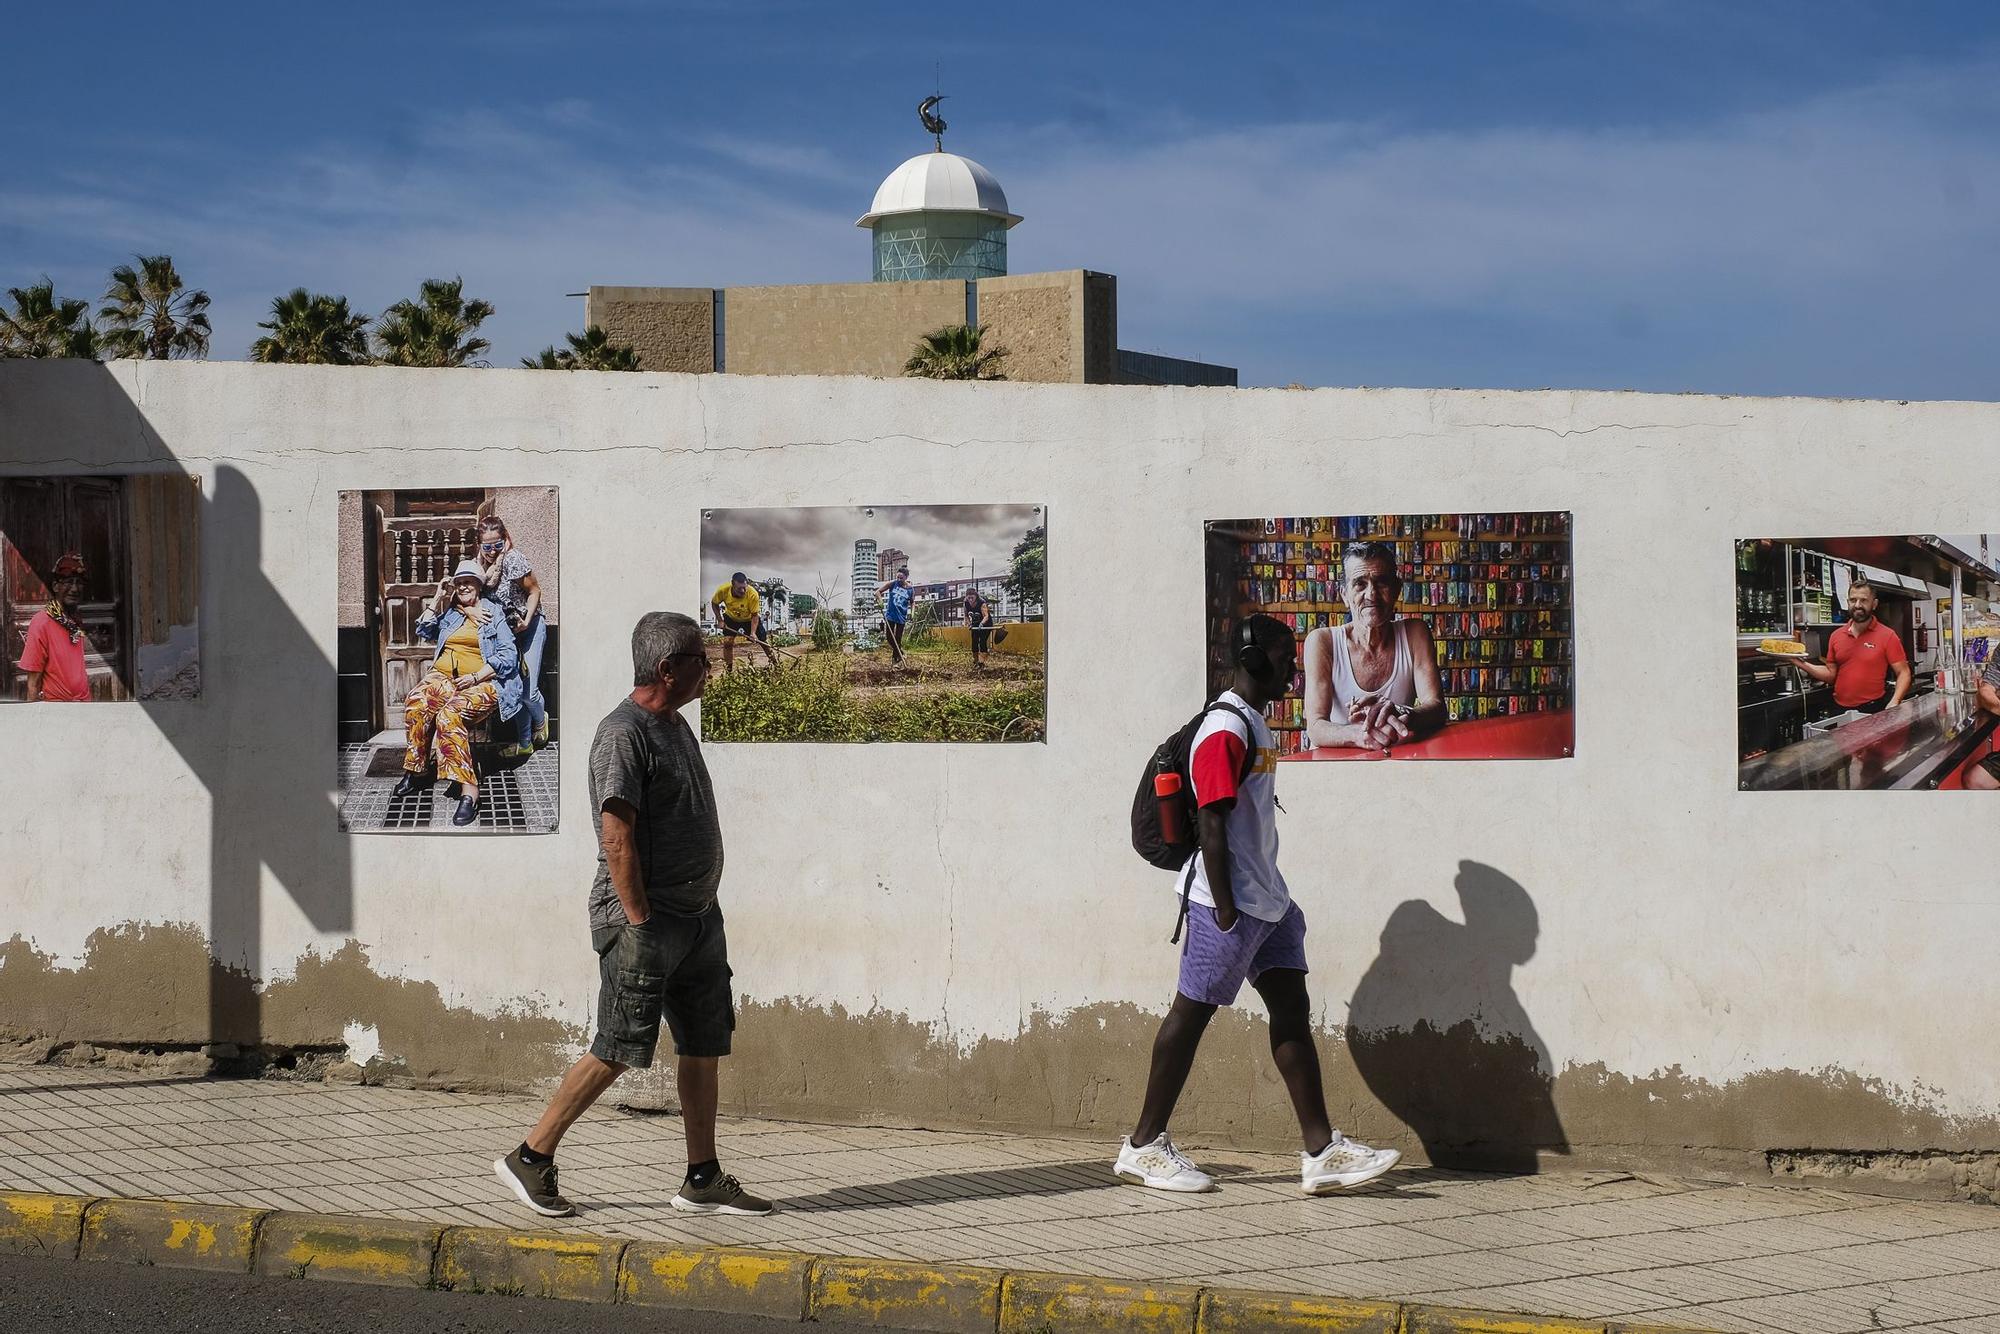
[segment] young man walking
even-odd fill
[[[495,1163],[495,1172],[521,1202],[543,1216],[567,1216],[575,1209],[558,1191],[555,1153],[565,1131],[627,1068],[651,1066],[664,1015],[678,1056],[677,1086],[688,1152],[688,1173],[670,1205],[686,1213],[765,1214],[773,1208],[720,1169],[715,1146],[719,1058],[730,1052],[734,1012],[722,910],[715,899],[725,858],[711,784],[694,732],[678,711],[701,695],[709,669],[699,625],[689,616],[655,611],[640,618],[632,636],[635,688],[600,724],[591,747],[589,791],[600,851],[588,908],[593,943],[601,965],[595,1036],[589,1051],[569,1069],[545,1112],[523,1143]]]
[[[1261,613],[1243,621],[1234,640],[1237,667],[1232,689],[1221,694],[1194,737],[1190,765],[1199,817],[1199,848],[1182,877],[1189,881],[1187,931],[1175,999],[1156,1037],[1144,1103],[1137,1125],[1121,1146],[1113,1171],[1121,1179],[1157,1189],[1192,1192],[1213,1189],[1213,1180],[1174,1146],[1167,1132],[1170,1115],[1187,1079],[1202,1034],[1218,1006],[1233,1004],[1246,979],[1259,992],[1269,1013],[1271,1050],[1302,1128],[1301,1186],[1314,1196],[1376,1178],[1394,1166],[1401,1154],[1347,1139],[1331,1126],[1325,1104],[1306,983],[1305,920],[1276,864],[1275,741],[1261,714],[1264,707],[1288,695],[1295,674],[1296,644],[1290,627]]]

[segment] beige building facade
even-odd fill
[[[988,338],[1009,352],[1000,368],[1008,380],[1041,383],[1237,385],[1235,368],[1119,349],[1116,275],[1079,269],[966,280],[952,279],[715,288],[592,286],[587,293],[585,324],[602,326],[614,343],[633,345],[643,370],[696,373],[898,376],[922,335],[949,324],[985,324]]]

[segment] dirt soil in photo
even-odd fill
[[[707,740],[902,741],[1024,741],[1041,739],[1045,728],[1045,672],[1041,659],[993,653],[975,665],[966,650],[950,648],[915,649],[898,665],[885,647],[861,653],[818,652],[803,646],[780,653],[778,667],[768,666],[761,651],[738,644],[736,671],[723,672],[720,645],[711,643],[708,656],[714,669],[702,705],[703,735]]]

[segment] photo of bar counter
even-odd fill
[[[2000,717],[2000,665],[1993,652],[2000,637],[2000,534],[1758,538],[1735,543],[1736,621],[1740,790],[1805,789],[1922,790],[2000,787],[2000,757],[1993,754],[1993,730]]]
[[[702,524],[700,599],[712,671],[699,708],[703,741],[910,742],[1026,742],[1046,739],[1046,513],[1041,505],[1005,504],[706,510]]]
[[[1574,676],[1570,517],[1566,511],[1261,518],[1211,521],[1206,527],[1207,675],[1212,697],[1231,680],[1236,626],[1259,611],[1290,626],[1299,639],[1302,689],[1271,706],[1270,723],[1283,760],[1546,759],[1570,756],[1574,748]]]

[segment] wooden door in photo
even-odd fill
[[[478,541],[477,521],[484,493],[476,490],[399,493],[369,505],[372,534],[378,672],[374,724],[378,732],[402,727],[404,700],[428,669],[437,646],[416,636],[416,626],[426,606],[461,560],[475,557]]]
[[[83,629],[93,700],[117,701],[131,699],[131,640],[124,479],[114,477],[10,478],[0,485],[0,584],[4,591],[4,661],[0,661],[0,694],[9,699],[25,699],[26,675],[18,667],[29,622],[51,597],[47,581],[58,558],[66,552],[80,552],[86,564],[86,581],[78,621]]]

